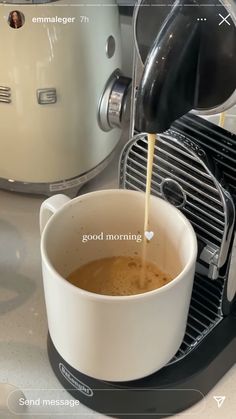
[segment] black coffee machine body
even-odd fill
[[[131,382],[116,383],[104,382],[85,376],[65,362],[58,353],[49,336],[48,345],[49,358],[54,371],[61,383],[76,398],[94,410],[113,417],[127,418],[164,417],[178,413],[200,401],[236,362],[236,238],[235,229],[236,207],[236,135],[203,119],[199,115],[223,112],[236,102],[236,38],[234,4],[218,2],[214,9],[207,0],[202,5],[197,1],[168,2],[168,6],[163,6],[163,1],[140,1],[135,11],[134,18],[135,48],[130,133],[131,140],[125,145],[120,160],[119,176],[121,188],[144,191],[146,182],[147,154],[147,132],[159,133],[155,151],[151,189],[152,194],[167,200],[181,210],[193,225],[198,239],[198,257],[193,290],[185,336],[177,354],[164,368],[148,377]],[[196,405],[195,415],[202,416]],[[173,37],[177,44],[173,50]]]
[[[136,46],[134,68],[134,87],[138,92],[133,119],[136,128],[141,132],[160,133],[166,131],[174,121],[190,111],[205,115],[220,113],[232,107],[236,102],[236,79],[235,75],[236,61],[236,4],[234,0],[226,1],[218,0],[213,4],[211,0],[184,0],[170,1],[166,7],[162,0],[141,0],[135,12],[134,21],[134,37]]]

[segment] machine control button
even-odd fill
[[[43,89],[37,89],[37,96],[38,104],[42,105],[49,104],[55,104],[57,101],[57,93],[55,88],[47,88]]]
[[[103,92],[101,96],[98,108],[98,121],[100,128],[104,131],[109,131],[116,127],[121,128],[123,125],[129,118],[131,95],[131,79],[127,77],[124,77],[119,69],[112,73],[106,84]]]

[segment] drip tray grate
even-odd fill
[[[169,365],[181,359],[190,352],[203,340],[206,335],[210,333],[215,326],[221,321],[223,317],[221,313],[221,304],[224,286],[224,281],[219,279],[219,280],[210,281],[209,279],[196,273],[193,289],[186,331],[182,344],[175,356],[170,362]]]
[[[154,166],[151,185],[151,194],[163,198],[161,184],[167,177],[178,181],[186,193],[187,198],[185,204],[181,209],[191,222],[200,241],[215,246],[222,246],[224,231],[226,226],[224,208],[218,188],[214,182],[211,172],[202,164],[200,156],[195,154],[195,149],[188,151],[181,141],[177,143],[174,137],[168,141],[163,136],[158,139],[158,146],[155,147]],[[198,346],[200,342],[204,339],[223,318],[221,309],[225,280],[220,278],[214,281],[201,274],[196,272],[186,331],[181,347],[168,365],[172,364],[183,358]],[[144,134],[140,134],[127,143],[123,150],[120,161],[120,188],[141,191],[145,191],[147,159],[147,140]],[[171,130],[171,135],[176,134]]]

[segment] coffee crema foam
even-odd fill
[[[115,256],[92,261],[80,267],[70,274],[67,279],[70,283],[84,290],[97,294],[113,296],[123,296],[134,295],[148,292],[161,287],[171,281],[173,278],[163,272],[152,262],[145,261],[145,280],[140,284],[140,273],[143,262],[142,258],[138,256]]]

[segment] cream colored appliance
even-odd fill
[[[97,7],[97,2],[90,2],[79,0],[25,0],[17,2],[13,0],[0,3],[0,122],[1,126],[0,147],[0,188],[23,192],[30,192],[50,195],[62,190],[69,192],[78,190],[81,185],[93,177],[104,168],[111,159],[120,137],[120,129],[111,129],[120,125],[125,100],[130,80],[121,76],[121,63],[119,12],[115,0],[103,0],[103,7]]]

